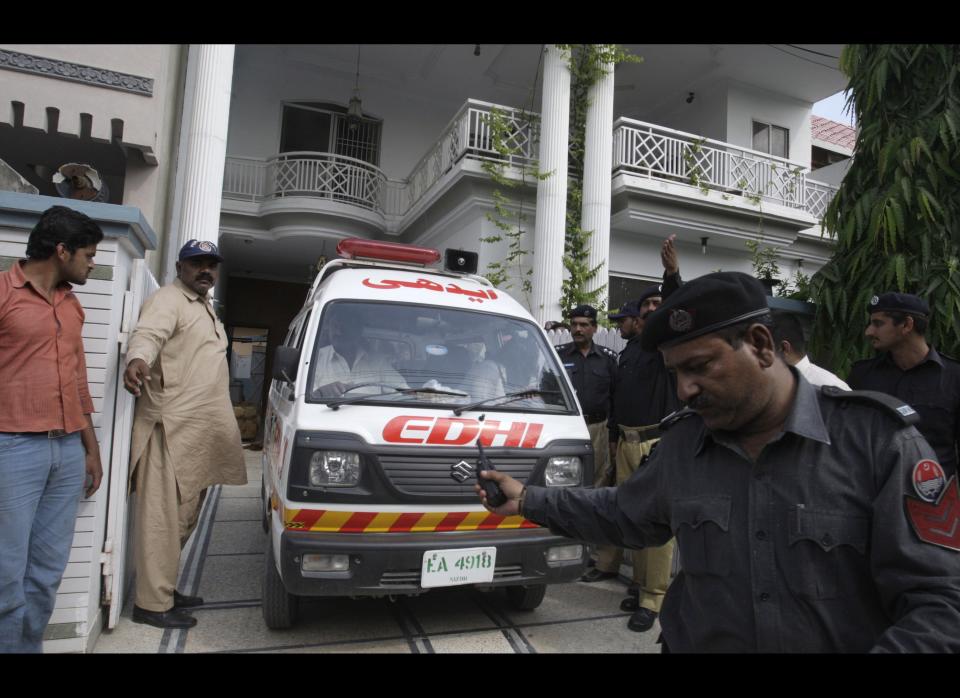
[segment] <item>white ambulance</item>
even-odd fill
[[[261,603],[268,628],[289,628],[296,620],[299,596],[404,596],[449,586],[505,587],[508,600],[520,610],[539,606],[547,584],[577,580],[586,567],[588,551],[580,542],[557,536],[521,517],[500,517],[483,510],[474,491],[480,443],[493,466],[526,483],[574,488],[593,481],[593,450],[573,388],[547,337],[521,305],[476,274],[476,254],[447,251],[447,265],[440,269],[438,250],[349,238],[336,248],[342,258],[323,266],[275,358],[265,428],[263,467],[264,526],[269,536]]]

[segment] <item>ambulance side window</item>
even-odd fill
[[[295,322],[290,328],[284,340],[284,346],[290,347],[295,346],[302,351],[303,343],[310,316],[310,311],[302,318]],[[294,385],[281,381],[274,381],[274,384],[279,390],[281,397],[287,398],[293,390]]]
[[[297,337],[296,346],[302,352],[306,331],[309,324],[310,317],[311,313],[309,311],[304,317],[301,325],[297,333]]]

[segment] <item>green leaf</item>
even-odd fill
[[[899,254],[894,257],[897,282],[897,286],[900,291],[906,291],[906,260],[902,254]]]
[[[954,141],[956,144],[960,139],[960,130],[958,130],[957,122],[954,117],[954,116],[949,110],[945,110],[941,116],[947,125]]]

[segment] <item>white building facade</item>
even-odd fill
[[[85,162],[97,168],[111,187],[111,204],[139,209],[157,238],[156,251],[146,251],[147,267],[162,284],[172,278],[177,249],[190,237],[217,241],[226,260],[217,294],[227,327],[262,328],[268,338],[267,365],[321,260],[334,256],[338,240],[355,236],[478,252],[480,272],[507,256],[507,244],[482,241],[498,234],[496,203],[506,198],[507,223],[521,228],[525,256],[510,271],[510,292],[541,321],[560,319],[567,189],[571,80],[568,48],[551,45],[379,45],[194,45],[188,46],[0,45],[0,157],[45,194],[54,196],[49,177],[63,162]],[[620,304],[660,277],[659,244],[676,233],[683,275],[689,279],[718,269],[752,271],[747,242],[757,240],[778,250],[782,276],[816,272],[830,257],[830,241],[820,236],[819,220],[837,184],[817,183],[811,175],[811,106],[846,87],[836,61],[842,46],[696,45],[625,45],[644,62],[620,64],[591,88],[583,168],[583,229],[593,230],[589,264],[602,268],[594,287],[605,284],[608,307]],[[503,150],[491,135],[492,114],[503,122]],[[489,172],[492,165],[514,186],[500,186]],[[815,50],[819,66],[804,59]]]

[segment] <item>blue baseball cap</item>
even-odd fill
[[[179,261],[190,258],[199,257],[212,257],[216,259],[220,262],[224,261],[223,257],[220,255],[216,244],[205,240],[189,239],[180,250],[178,258]]]

